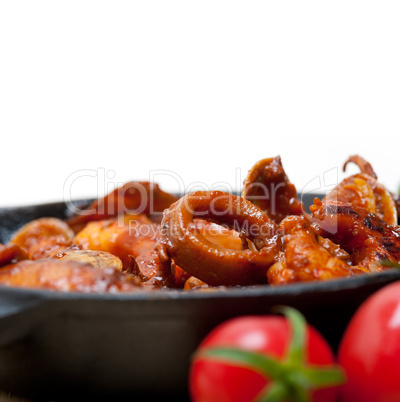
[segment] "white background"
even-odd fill
[[[339,169],[348,156],[357,153],[371,161],[382,183],[395,192],[400,184],[399,153],[400,127],[400,1],[388,1],[240,1],[71,1],[4,1],[0,3],[0,206],[19,205],[64,199],[64,184],[72,182],[71,195],[75,198],[100,195],[117,183],[135,179],[148,179],[154,170],[168,170],[179,176],[181,185],[187,188],[199,180],[209,187],[223,181],[236,190],[250,166],[259,159],[280,154],[289,177],[301,191],[314,178]],[[177,179],[165,174],[156,176],[164,189],[177,191]],[[107,172],[111,178],[101,178]]]

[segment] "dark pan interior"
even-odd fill
[[[277,287],[260,286],[205,292],[161,291],[136,294],[110,295],[66,293],[29,289],[0,287],[0,390],[42,400],[101,399],[123,400],[127,399],[150,400],[169,397],[178,400],[188,400],[187,382],[191,356],[198,344],[211,329],[224,320],[246,314],[266,314],[276,305],[288,305],[298,308],[306,317],[327,339],[335,350],[350,318],[361,303],[372,293],[383,286],[400,278],[400,271],[392,270],[387,272],[318,283],[303,283]],[[66,217],[66,208],[63,202],[36,206],[0,209],[0,242],[6,242],[14,231],[28,221],[44,216]],[[315,195],[305,195],[302,200],[309,205]]]

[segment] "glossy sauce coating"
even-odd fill
[[[125,282],[148,289],[161,289],[176,288],[190,290],[210,291],[213,287],[242,286],[261,284],[279,285],[294,282],[327,280],[388,269],[383,261],[400,262],[400,229],[397,224],[400,201],[380,184],[371,165],[358,155],[352,155],[343,168],[350,162],[357,164],[362,172],[345,179],[321,201],[317,199],[311,209],[312,215],[307,214],[284,170],[280,157],[263,159],[253,166],[245,180],[241,197],[218,191],[208,191],[191,193],[179,199],[161,190],[158,185],[145,182],[129,182],[94,203],[80,214],[65,221],[54,218],[43,218],[30,222],[15,233],[9,244],[0,245],[0,271],[3,275],[0,283],[16,286],[32,286],[58,289],[54,283],[62,284],[62,272],[66,279],[59,290],[98,291],[100,283],[111,283],[113,277],[121,286],[111,286],[112,291],[125,291]],[[118,275],[106,275],[109,270],[119,271]],[[164,211],[161,225],[160,211]]]
[[[311,281],[332,279],[356,275],[365,272],[357,267],[351,266],[337,255],[346,255],[336,247],[332,250],[332,245],[326,248],[318,242],[318,238],[309,225],[305,217],[292,216],[285,219],[282,223],[285,233],[282,258],[268,270],[268,280],[270,284],[280,284],[303,281]]]
[[[92,264],[86,264],[69,261],[48,260],[28,261],[23,261],[4,267],[0,269],[0,284],[10,286],[36,288],[41,288],[66,292],[71,291],[90,293],[110,293],[140,291],[140,283],[134,278],[130,278],[122,274],[118,270],[111,268],[107,268],[102,270],[93,268]]]
[[[30,259],[35,260],[49,257],[71,245],[74,234],[68,224],[57,218],[45,217],[33,221],[25,225],[15,233],[11,239],[11,243],[19,246],[26,251]]]
[[[82,229],[86,223],[93,221],[108,219],[123,214],[144,214],[149,216],[153,216],[157,219],[161,219],[162,211],[178,199],[178,198],[161,190],[157,184],[148,182],[140,182],[132,181],[118,188],[103,198],[95,201],[82,213],[67,220],[67,222],[76,232]]]
[[[393,226],[389,225],[375,215],[362,208],[346,203],[337,202],[328,200],[322,202],[315,200],[314,205],[311,207],[313,220],[312,226],[315,232],[322,236],[330,239],[339,245],[351,255],[353,265],[360,265],[371,270],[382,270],[387,268],[380,263],[386,260],[394,262],[400,261],[400,229],[397,225]]]
[[[209,192],[195,192],[184,197],[165,211],[162,223],[162,239],[159,246],[165,248],[167,255],[188,272],[208,284],[216,286],[223,285],[246,285],[267,282],[266,273],[268,269],[276,260],[280,246],[280,239],[276,232],[278,227],[269,217],[253,204],[240,197],[218,191]],[[205,219],[231,228],[235,228],[253,242],[257,250],[235,250],[223,248],[211,242],[201,235],[193,221],[196,218]]]
[[[279,223],[287,216],[292,215],[300,215],[304,210],[303,205],[297,197],[296,188],[289,180],[284,170],[280,156],[277,157],[264,159],[256,163],[249,172],[244,182],[242,193],[242,197],[250,201],[264,211],[274,222]]]

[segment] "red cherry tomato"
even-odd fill
[[[256,352],[260,356],[271,358],[279,364],[293,366],[292,372],[287,377],[301,375],[303,368],[311,367],[317,371],[333,369],[334,356],[330,347],[321,335],[312,327],[304,322],[304,341],[300,351],[301,357],[298,356],[301,363],[289,363],[287,357],[293,347],[293,331],[287,317],[272,316],[246,316],[232,319],[216,327],[204,340],[200,345],[192,363],[189,378],[189,387],[193,401],[221,402],[250,401],[272,390],[291,387],[291,385],[265,373],[250,365],[232,362],[231,360],[208,355],[207,352],[216,348],[230,348],[246,351]],[[338,388],[330,385],[330,387],[316,390],[311,387],[303,391],[314,401],[333,402],[337,400],[337,394]],[[287,396],[284,390],[282,395]]]
[[[343,399],[347,401],[377,401],[381,402],[388,401],[400,401],[400,282],[396,282],[382,288],[367,299],[356,312],[346,329],[339,348],[339,362],[346,371],[348,380],[342,389]]]

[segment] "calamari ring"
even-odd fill
[[[267,283],[267,270],[277,260],[281,244],[281,240],[278,234],[278,226],[260,209],[250,202],[240,197],[219,191],[200,191],[186,195],[164,212],[161,229],[162,237],[159,245],[161,261],[171,257],[182,269],[208,284],[214,286],[224,285],[228,286]],[[202,236],[194,222],[194,218],[201,218],[234,229],[253,242],[257,250],[255,251],[248,249],[240,250],[226,249],[211,242]]]

